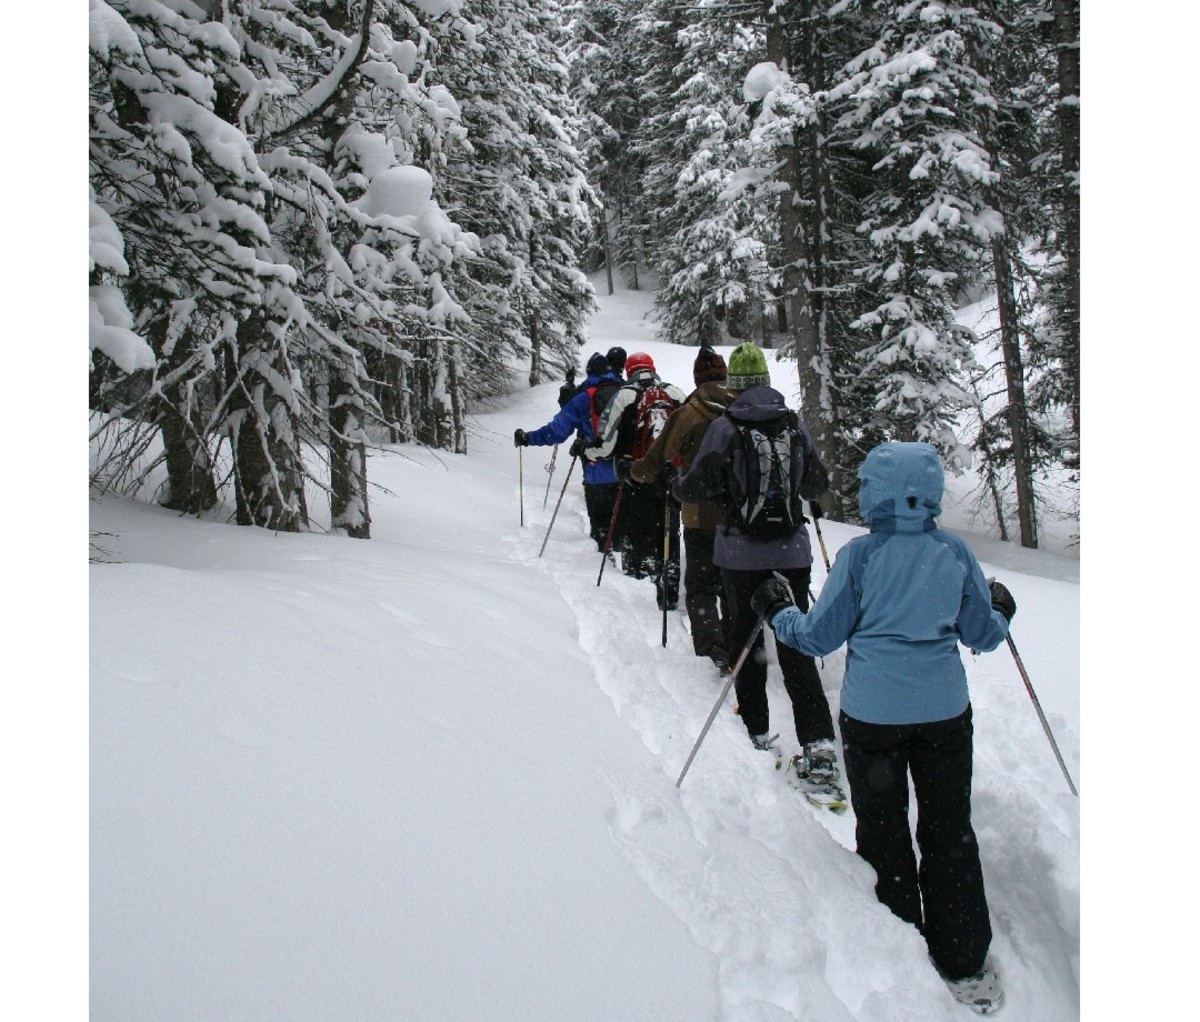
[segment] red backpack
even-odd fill
[[[639,389],[638,397],[626,411],[619,448],[622,453],[627,453],[636,460],[644,457],[656,439],[660,435],[671,412],[677,407],[678,403],[661,384],[655,383]]]

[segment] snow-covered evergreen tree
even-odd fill
[[[579,116],[568,90],[563,17],[557,0],[468,0],[462,11],[477,28],[466,44],[442,55],[440,64],[446,83],[460,103],[469,148],[449,157],[444,178],[439,182],[438,197],[457,220],[479,237],[481,254],[470,266],[470,284],[464,286],[464,306],[472,320],[462,333],[460,370],[468,393],[494,393],[507,387],[503,367],[507,356],[529,358],[531,385],[574,365],[594,303],[593,290],[578,265],[596,203],[585,176],[578,144]]]
[[[103,333],[92,362],[92,406],[110,413],[98,428],[109,437],[94,480],[106,485],[124,482],[149,441],[138,422],[160,429],[168,475],[164,505],[196,513],[216,501],[212,440],[220,398],[218,377],[222,347],[234,342],[239,323],[260,307],[268,291],[286,305],[294,300],[295,272],[268,252],[270,235],[265,216],[271,184],[247,136],[218,112],[222,64],[238,58],[238,46],[224,26],[203,23],[165,3],[90,0],[90,180],[95,202],[119,235],[127,273],[118,284],[135,334],[148,341],[155,363],[148,367],[141,348],[123,362]],[[120,323],[121,312],[111,290],[105,291],[104,320]]]
[[[128,273],[123,295],[159,359],[151,382],[94,383],[94,405],[114,404],[104,391],[147,396],[157,405],[168,466],[171,505],[201,511],[216,499],[210,466],[218,436],[231,442],[238,521],[289,530],[303,525],[305,476],[332,492],[334,525],[356,536],[369,534],[365,456],[369,420],[379,410],[367,357],[414,361],[407,345],[439,344],[431,373],[438,396],[455,375],[447,353],[448,325],[464,321],[448,269],[476,246],[433,202],[430,172],[458,115],[445,88],[427,81],[435,30],[445,34],[456,18],[457,0],[380,0],[320,6],[248,0],[217,5],[93,1],[92,184],[98,207],[121,233]],[[419,419],[433,401],[401,380],[407,413]],[[330,482],[317,478],[304,458],[323,449],[329,451]],[[106,250],[93,286],[102,286],[121,268]],[[442,401],[460,439],[465,434],[461,400]],[[435,438],[446,447],[455,445],[453,426]],[[104,354],[94,376],[113,374]],[[105,303],[118,324],[121,310]]]
[[[847,78],[830,89],[831,101],[849,103],[836,127],[853,133],[853,146],[873,159],[872,189],[864,198],[859,232],[869,241],[869,260],[856,270],[868,298],[855,322],[865,341],[859,355],[862,377],[875,391],[874,424],[892,438],[930,441],[942,452],[952,469],[969,463],[969,454],[954,434],[952,422],[959,411],[973,402],[962,373],[974,362],[969,338],[955,328],[956,299],[963,286],[977,279],[993,238],[1002,230],[1003,220],[987,199],[998,178],[979,133],[981,119],[994,105],[988,82],[969,62],[975,39],[997,36],[998,27],[973,8],[921,1],[866,4],[881,18],[879,39],[847,65]]]
[[[646,116],[642,75],[657,72],[656,55],[647,51],[656,43],[648,34],[642,5],[631,0],[577,0],[565,6],[570,32],[568,47],[572,95],[580,110],[586,177],[605,213],[597,219],[589,236],[586,253],[588,267],[604,265],[611,279],[614,269],[628,287],[639,289],[646,258],[646,228],[654,210],[642,192],[644,163],[636,144]]]
[[[728,13],[718,8],[701,12],[677,32],[679,59],[671,74],[677,86],[647,121],[642,136],[647,165],[645,191],[656,211],[651,239],[655,266],[660,283],[655,310],[664,338],[679,343],[724,342],[748,339],[769,344],[777,292],[777,276],[770,265],[768,251],[777,230],[772,217],[771,158],[759,159],[751,142],[749,108],[742,92],[743,81],[761,56],[762,32],[730,22]]]

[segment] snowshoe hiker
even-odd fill
[[[857,852],[875,869],[878,900],[923,932],[932,961],[957,998],[983,1014],[996,1009],[1003,996],[988,955],[992,934],[977,841],[971,823],[973,728],[967,681],[958,646],[989,652],[1004,641],[1016,603],[1000,582],[989,583],[964,541],[936,527],[945,482],[935,449],[927,443],[888,442],[871,449],[859,470],[859,511],[871,530],[840,548],[819,598],[807,614],[776,579],[763,583],[752,602],[775,632],[778,643],[818,657],[849,643],[839,717],[845,766],[856,823]],[[909,825],[909,777],[916,793],[919,870]]]
[[[622,570],[634,577],[649,577],[659,580],[658,603],[660,609],[674,609],[678,599],[679,575],[679,505],[669,495],[665,480],[643,485],[631,481],[626,484],[625,543],[622,553]],[[638,459],[646,454],[664,427],[671,412],[687,398],[679,387],[662,381],[657,374],[652,358],[642,351],[629,354],[625,364],[628,380],[610,403],[600,421],[595,456]],[[667,559],[663,560],[664,534],[668,534]]]
[[[683,579],[686,606],[695,655],[710,658],[721,673],[727,672],[732,661],[725,633],[726,607],[720,569],[713,563],[713,547],[716,531],[723,521],[725,513],[718,503],[707,501],[682,502],[680,510],[686,567]],[[663,430],[643,458],[616,463],[619,479],[625,472],[635,483],[648,484],[663,477],[674,465],[681,473],[689,470],[708,426],[724,413],[733,399],[725,386],[727,370],[724,358],[711,347],[703,346],[693,363],[693,378],[696,388],[669,417]]]
[[[800,498],[815,499],[828,489],[828,478],[807,431],[794,412],[787,408],[782,394],[772,388],[764,354],[754,343],[743,343],[730,354],[726,387],[733,398],[727,409],[708,426],[690,469],[677,479],[674,492],[684,502],[714,501],[723,507],[724,520],[714,536],[713,561],[720,568],[728,611],[728,650],[735,658],[754,630],[759,617],[750,600],[759,585],[778,571],[790,584],[797,597],[807,606],[813,556],[803,516],[798,513],[789,533],[776,522],[763,536],[754,532],[755,515],[744,512],[748,492],[754,493],[755,479],[768,480],[772,473],[763,472],[744,435],[753,429],[787,437],[787,465],[776,467],[775,476],[786,469],[783,506],[798,509]],[[803,748],[836,738],[831,713],[813,657],[777,643],[779,665],[792,706],[796,736]],[[736,695],[741,718],[751,738],[769,733],[769,714],[766,684],[768,672],[761,633],[736,680]],[[751,505],[766,505],[767,501],[750,500]]]
[[[530,433],[518,428],[514,433],[515,446],[549,446],[563,442],[574,433],[575,438],[570,449],[571,456],[583,458],[583,483],[591,537],[599,550],[603,548],[613,511],[618,483],[611,458],[598,457],[587,445],[594,439],[603,408],[619,391],[622,382],[609,370],[606,356],[595,352],[588,360],[585,379],[550,422]]]
[[[610,369],[618,378],[624,379],[627,356],[625,349],[619,346],[612,346],[605,355]]]

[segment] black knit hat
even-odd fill
[[[627,355],[625,349],[619,346],[613,346],[608,351],[606,356],[608,365],[615,373],[619,374],[623,372],[625,366]]]
[[[595,352],[589,358],[586,367],[587,374],[591,376],[597,376],[602,375],[609,370],[609,363],[605,356],[598,352]]]
[[[693,376],[694,382],[697,387],[707,382],[724,382],[727,378],[727,369],[725,361],[721,355],[710,347],[702,347],[694,362],[693,369]]]

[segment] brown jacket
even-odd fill
[[[682,473],[689,469],[709,425],[723,414],[734,398],[726,389],[724,383],[708,382],[695,389],[669,417],[662,432],[643,458],[633,462],[630,473],[632,479],[639,483],[649,483],[656,479],[666,464],[674,465]],[[684,527],[690,529],[714,530],[725,520],[721,505],[709,501],[698,503],[681,503],[681,517]]]

